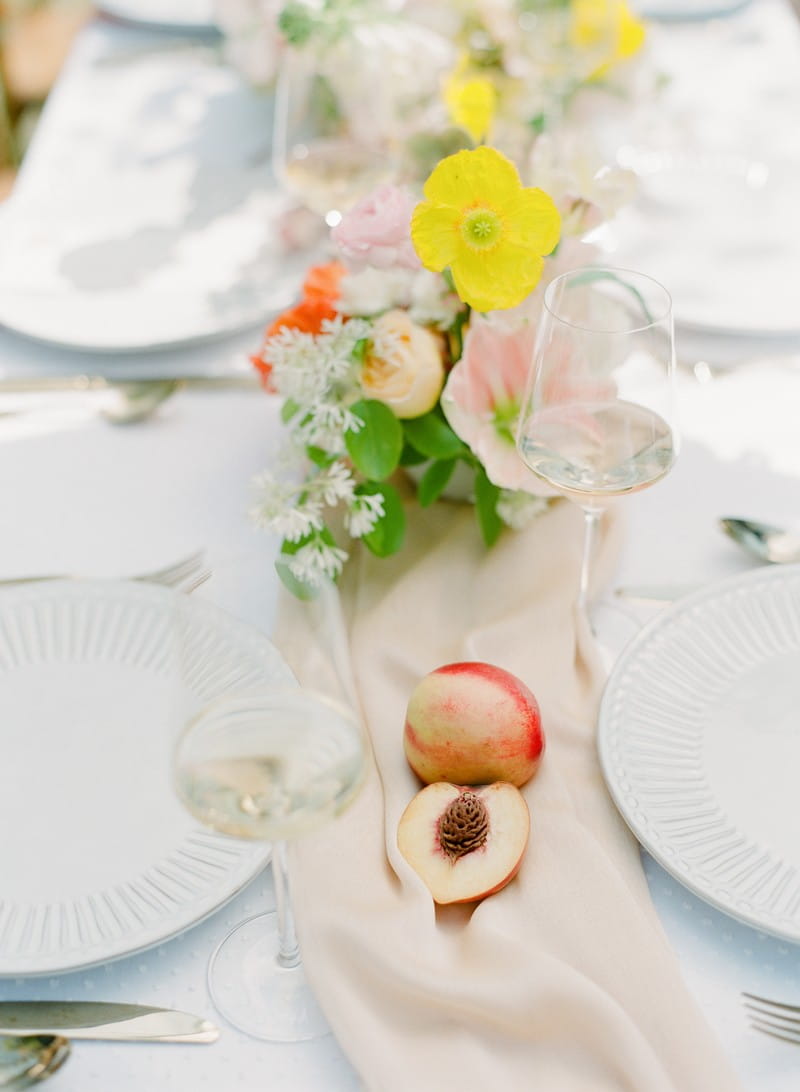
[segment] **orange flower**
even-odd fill
[[[346,270],[343,264],[334,261],[323,265],[311,267],[303,285],[303,295],[304,299],[320,298],[332,301],[338,299],[340,292],[340,282]]]
[[[315,335],[321,333],[323,321],[335,318],[337,313],[333,305],[339,294],[339,282],[346,271],[344,266],[336,261],[323,265],[311,267],[303,285],[303,295],[300,302],[277,317],[266,330],[264,342],[260,353],[250,357],[251,361],[261,375],[264,386],[269,390],[272,366],[267,357],[268,340],[283,329],[292,329]]]
[[[276,318],[266,331],[266,341],[283,329],[291,329],[315,335],[321,332],[323,320],[334,318],[337,313],[330,300],[325,298],[304,298],[300,303]]]

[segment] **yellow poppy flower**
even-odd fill
[[[479,312],[514,307],[534,289],[541,276],[545,256],[555,248],[560,234],[560,216],[551,198],[541,189],[523,187],[515,165],[494,148],[484,147],[461,151],[440,161],[423,187],[425,200],[414,208],[410,235],[422,265],[439,273],[449,266],[459,298]]]
[[[589,49],[607,45],[607,57],[589,77],[595,79],[604,76],[612,66],[633,56],[643,45],[646,35],[645,26],[631,11],[624,0],[573,0],[572,10],[573,20],[573,41],[578,48]]]
[[[454,124],[466,130],[475,142],[481,140],[486,134],[493,119],[496,107],[496,91],[491,81],[485,77],[465,77],[457,70],[446,81],[444,89],[444,97],[450,117]]]

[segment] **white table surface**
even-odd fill
[[[277,406],[259,391],[182,391],[144,424],[119,429],[101,420],[79,399],[62,396],[34,415],[0,418],[0,529],[4,574],[60,570],[114,576],[156,566],[203,545],[215,577],[195,594],[206,596],[257,626],[269,629],[276,588],[271,563],[276,543],[252,527],[247,516],[252,476],[268,463],[277,444]],[[701,383],[689,371],[681,374],[680,391],[684,447],[675,471],[658,487],[624,500],[630,528],[614,584],[708,582],[752,567],[714,527],[717,516],[737,513],[786,523],[800,519],[800,349],[777,358],[760,358]],[[224,1031],[214,1047],[76,1044],[72,1059],[51,1081],[54,1092],[237,1090],[241,1092],[347,1092],[360,1084],[333,1038],[292,1047],[253,1042],[225,1024],[213,1010],[204,980],[208,954],[233,924],[271,903],[271,883],[265,875],[202,924],[156,949],[90,971],[41,979],[0,980],[0,999],[49,997],[121,1000],[182,1008],[214,1018]],[[688,986],[722,1041],[748,1092],[796,1092],[800,1079],[800,1053],[748,1030],[738,997],[741,989],[800,1003],[800,948],[764,935],[705,905],[645,856],[644,865],[657,908],[683,968]],[[253,341],[252,332],[189,349],[120,358],[61,351],[0,331],[0,374],[155,371],[239,368]],[[614,632],[635,631],[649,610],[614,604],[604,615]],[[109,25],[100,31],[112,37],[126,31]],[[44,125],[36,140],[49,139]]]

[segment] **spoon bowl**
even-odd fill
[[[102,409],[103,416],[111,423],[118,425],[137,423],[151,416],[157,408],[181,387],[181,381],[177,379],[145,379],[129,382],[121,382],[113,384],[115,399]]]
[[[0,1039],[0,1088],[18,1090],[27,1088],[46,1079],[58,1070],[68,1058],[71,1048],[69,1041],[61,1036],[10,1036],[2,1035]]]
[[[800,533],[793,533],[782,528],[752,520],[729,517],[719,519],[721,529],[735,542],[758,560],[776,564],[800,562]]]

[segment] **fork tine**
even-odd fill
[[[750,1001],[761,1005],[788,1011],[794,1013],[800,1013],[800,1006],[771,1000],[754,994],[743,991],[742,996]],[[747,1000],[744,1004],[748,1005]]]
[[[789,1014],[754,1005],[746,1005],[748,1015],[751,1020],[759,1020],[772,1026],[794,1030],[800,1033],[800,1018]]]
[[[751,1021],[751,1027],[755,1030],[777,1039],[797,1045],[800,1045],[800,1032],[796,1032],[789,1029],[777,1028],[772,1025],[762,1023],[758,1021]]]
[[[135,579],[141,582],[162,584],[166,586],[174,586],[188,577],[202,565],[204,555],[202,551],[197,551],[189,556],[158,570],[138,575]]]
[[[186,584],[175,585],[176,589],[185,594],[189,594],[208,580],[212,575],[212,569],[203,569]]]

